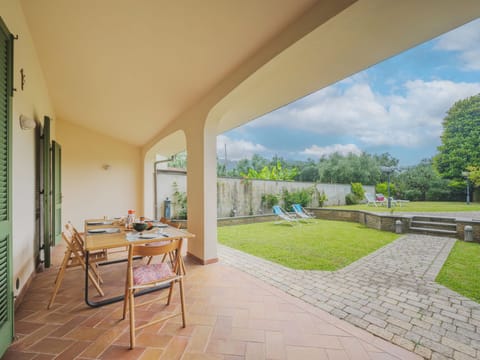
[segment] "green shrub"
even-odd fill
[[[380,193],[384,195],[386,198],[388,195],[388,186],[387,182],[382,182],[384,183],[377,183],[375,189],[376,189],[376,193]],[[391,183],[390,184],[390,196],[393,196],[395,193],[396,195],[396,188],[395,184]]]
[[[404,194],[406,199],[412,201],[419,201],[423,200],[422,192],[420,190],[414,189],[408,189],[410,190],[406,190]]]
[[[358,199],[356,195],[352,193],[348,193],[345,197],[345,198],[346,205],[355,205],[359,203]]]
[[[365,191],[361,183],[351,183],[351,193],[355,195],[357,198],[357,200],[358,202],[362,200],[365,196]]]
[[[183,192],[179,191],[179,187],[177,183],[173,182],[172,186],[174,191],[173,196],[173,212],[174,216],[171,216],[178,219],[187,219],[187,196],[186,192]]]
[[[320,192],[318,192],[318,201],[319,207],[323,207],[324,204],[328,199],[324,191],[323,190]]]
[[[277,195],[273,194],[263,194],[261,198],[261,202],[262,206],[266,208],[270,208],[279,203],[279,199]]]
[[[313,188],[308,189],[304,189],[296,190],[289,192],[288,190],[284,190],[282,196],[284,207],[287,211],[291,208],[292,204],[299,204],[303,207],[307,206],[311,203],[312,199]]]

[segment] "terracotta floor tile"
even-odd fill
[[[296,358],[300,360],[317,357],[344,360],[346,355],[353,359],[395,356],[403,360],[404,350],[373,336],[280,291],[259,280],[220,263],[202,266],[187,261],[187,275],[185,279],[185,288],[187,308],[187,328],[182,328],[179,316],[137,332],[137,348],[129,351],[129,335],[128,320],[121,320],[122,304],[118,303],[99,308],[89,308],[83,301],[83,272],[78,270],[68,271],[53,308],[46,310],[57,269],[49,269],[37,275],[16,313],[17,340],[12,344],[2,360],[30,360],[35,358],[48,359],[58,355],[58,360],[107,359],[174,359],[193,360],[216,359],[236,360]],[[123,292],[124,283],[120,280],[125,274],[124,264],[100,268],[106,283],[102,286],[109,295]],[[176,296],[169,307],[157,302],[139,308],[137,313],[138,324],[159,317],[180,307]],[[153,298],[152,294],[137,298],[137,303]],[[91,295],[95,300],[99,298],[92,289]]]
[[[387,353],[372,353],[370,356],[371,360],[398,360],[398,358],[391,355]]]
[[[109,347],[105,351],[100,358],[104,360],[116,360],[120,359],[125,360],[133,360],[140,359],[143,354],[145,349],[141,347],[137,347],[133,349],[130,349],[123,347],[113,345]]]
[[[77,328],[86,318],[85,316],[76,316],[69,320],[69,321],[58,328],[53,332],[51,334],[52,337],[63,337],[71,331]]]
[[[162,355],[164,351],[164,349],[160,348],[147,348],[142,354],[139,359],[142,360],[157,360],[162,358]]]
[[[254,329],[267,330],[276,331],[280,331],[288,327],[290,323],[283,321],[278,320],[260,319],[249,319],[248,323],[248,327]]]
[[[56,357],[56,360],[70,360],[75,358],[84,351],[85,348],[90,345],[90,342],[76,341]]]
[[[56,325],[45,325],[40,328],[31,334],[16,341],[10,346],[10,349],[17,350],[24,350],[50,334],[56,329]]]
[[[210,339],[213,329],[212,327],[206,326],[196,326],[192,333],[187,347],[187,351],[191,353],[204,352]]]
[[[300,359],[305,360],[329,360],[326,352],[324,349],[309,347],[304,347],[286,346],[286,358],[289,360],[296,360]]]
[[[238,340],[250,342],[259,342],[264,343],[265,341],[265,331],[263,330],[246,328],[242,328],[234,327],[231,332],[231,333],[230,337],[235,340]]]
[[[112,343],[122,332],[118,329],[114,328],[105,332],[96,340],[88,347],[86,349],[81,355],[84,357],[88,357],[95,358],[99,357]]]
[[[169,359],[173,360],[180,359],[182,356],[186,348],[188,343],[188,339],[184,337],[181,337],[177,336],[179,337],[174,337],[165,350],[163,355],[165,359]]]
[[[326,349],[326,351],[329,360],[351,360],[346,352],[347,351],[342,350],[328,349]]]
[[[248,345],[247,346],[245,358],[247,360],[261,360],[266,358],[266,354],[265,345],[264,343],[256,343],[250,342],[246,344]]]
[[[66,338],[73,339],[81,341],[93,341],[95,340],[105,332],[105,330],[106,329],[83,326],[79,326],[71,331],[63,337]]]
[[[33,360],[51,360],[56,359],[56,355],[44,354],[37,354],[39,355],[35,356]]]
[[[224,356],[216,354],[206,353],[196,353],[186,352],[183,356],[182,360],[224,360]]]
[[[241,341],[230,340],[216,339],[211,339],[208,345],[206,352],[209,352],[217,354],[232,355],[237,355],[244,356],[246,352],[246,343]]]
[[[27,335],[32,333],[44,325],[44,323],[25,321],[17,321],[15,324],[15,329],[18,334],[22,334]]]
[[[283,333],[279,332],[275,332],[267,331],[265,335],[266,335],[266,354],[267,358],[272,359],[285,359],[285,345],[283,335]]]
[[[59,354],[73,344],[74,341],[60,338],[44,338],[33,345],[28,349],[31,351],[50,354]]]
[[[335,336],[321,335],[312,334],[304,333],[297,333],[293,335],[285,336],[285,340],[284,340],[287,345],[302,346],[323,348],[338,349],[343,349],[342,343],[341,343],[339,338]]]
[[[2,358],[2,360],[30,360],[34,358],[37,354],[33,352],[31,353],[19,351],[11,350],[13,349],[8,349]]]
[[[369,358],[369,354],[365,349],[362,342],[357,339],[353,337],[345,337],[340,339],[340,341],[344,349],[347,353],[349,357],[353,359],[364,360],[368,360]]]
[[[136,336],[136,342],[137,346],[146,347],[166,348],[173,338],[171,335],[155,334],[143,331]]]
[[[214,328],[213,326],[213,331],[211,337],[215,339],[226,339],[230,337],[231,337],[233,320],[231,317],[219,316],[218,315]]]

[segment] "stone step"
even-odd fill
[[[411,227],[430,228],[436,229],[440,229],[456,231],[456,223],[438,222],[428,221],[424,221],[412,220],[411,225]]]
[[[413,216],[412,218],[412,222],[417,221],[433,222],[442,223],[455,223],[457,219],[453,218],[444,217],[424,216]]]
[[[448,230],[435,228],[431,228],[417,227],[412,226],[409,228],[409,232],[412,233],[427,235],[439,236],[456,237],[457,237],[457,232],[452,230]]]

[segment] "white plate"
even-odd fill
[[[91,233],[103,233],[107,232],[107,229],[89,229],[88,232]]]
[[[141,239],[153,239],[158,237],[158,235],[154,234],[143,234],[138,237]]]
[[[161,228],[167,228],[168,226],[167,224],[159,223],[160,224],[155,224],[154,227]]]
[[[114,223],[110,221],[96,221],[94,222],[87,222],[87,225],[110,225]]]

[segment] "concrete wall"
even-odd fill
[[[261,180],[246,180],[235,178],[223,178],[219,177],[217,180],[217,217],[220,218],[235,216],[244,216],[271,213],[271,209],[262,207],[261,199],[263,194],[277,194],[281,200],[281,195],[284,190],[293,191],[303,189],[311,189],[314,185],[319,193],[324,192],[328,199],[323,205],[345,205],[345,195],[350,193],[350,184],[316,184],[308,182],[296,182]],[[158,184],[157,196],[159,207],[159,214],[163,214],[164,209],[163,202],[167,197],[173,200],[173,182],[177,184],[180,191],[185,191],[186,185],[186,177],[185,172],[162,170],[158,172],[157,180]],[[316,193],[314,193],[310,206],[317,207],[318,201]],[[364,186],[365,191],[374,194],[374,186]]]

